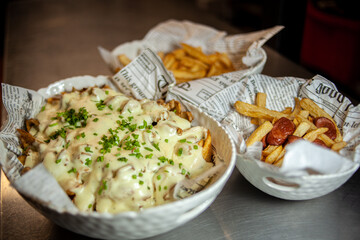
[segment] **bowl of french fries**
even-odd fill
[[[24,101],[32,104],[22,104],[16,105],[22,109],[8,114],[17,115],[19,122],[13,123],[12,127],[19,126],[18,133],[10,127],[6,128],[9,132],[4,135],[0,131],[0,147],[3,154],[0,159],[2,168],[14,187],[32,206],[45,216],[57,224],[69,230],[89,237],[105,239],[139,239],[153,236],[167,232],[191,220],[207,209],[221,191],[235,166],[235,146],[225,130],[219,123],[196,107],[188,105],[188,109],[191,113],[192,125],[207,127],[212,135],[211,146],[206,147],[206,152],[211,153],[215,168],[210,168],[212,173],[205,172],[206,176],[200,175],[196,178],[186,178],[177,189],[172,190],[179,194],[175,201],[135,211],[126,211],[115,213],[95,211],[84,211],[74,205],[72,201],[74,196],[63,190],[52,175],[47,171],[42,163],[29,170],[21,166],[21,160],[12,146],[13,141],[8,142],[2,137],[12,135],[21,139],[20,144],[27,143],[27,151],[34,142],[31,138],[30,129],[28,134],[23,134],[29,126],[36,127],[36,121],[26,121],[26,127],[22,130],[23,120],[40,113],[44,113],[44,102],[47,98],[47,103],[52,105],[64,96],[76,94],[95,94],[106,97],[114,90],[118,91],[107,76],[79,76],[53,83],[49,87],[41,89],[37,92],[13,86],[3,86],[5,95],[10,91],[17,90],[19,96],[14,97],[18,100],[8,98],[6,104],[14,105],[15,101]],[[174,104],[172,112],[180,114],[180,105],[173,102],[168,106],[163,100],[158,102],[161,106],[170,107]],[[80,141],[85,135],[74,138],[73,142]],[[71,149],[71,144],[61,146],[65,149]],[[106,185],[101,191],[109,190],[110,185]],[[109,107],[104,110],[118,111]],[[72,174],[71,170],[66,173],[66,176]],[[176,165],[176,170],[180,169],[181,165]],[[178,131],[184,137],[185,132]],[[60,165],[61,161],[57,161],[56,166]],[[97,110],[102,109],[98,103]],[[198,189],[200,182],[204,185]],[[92,119],[91,124],[98,122]],[[106,87],[99,90],[100,85]],[[101,169],[106,169],[110,166],[105,166]],[[200,149],[200,145],[193,148]],[[145,128],[149,131],[154,128]],[[57,140],[62,140],[60,135]],[[185,145],[185,140],[180,142]],[[94,117],[93,114],[86,117]],[[89,158],[85,164],[89,164]],[[194,183],[197,187],[195,191]],[[116,116],[122,113],[118,112]]]
[[[211,28],[211,27],[186,21],[180,21],[170,20],[159,24],[149,31],[143,39],[124,43],[118,46],[110,52],[103,48],[99,48],[100,54],[110,68],[114,73],[120,70],[132,62],[144,49],[149,48],[158,55],[167,70],[173,74],[177,84],[189,81],[216,76],[226,73],[236,71],[240,71],[244,76],[261,72],[266,62],[267,58],[266,51],[260,46],[284,27],[276,26],[272,28],[252,33],[232,35],[228,35],[224,32]]]
[[[269,80],[269,86],[255,93],[252,100],[236,101],[234,105],[236,117],[242,120],[247,126],[240,130],[244,137],[241,145],[242,151],[238,156],[236,165],[238,169],[247,180],[261,190],[273,196],[290,200],[302,200],[316,198],[334,191],[347,181],[357,170],[359,166],[359,159],[355,156],[357,135],[346,122],[351,122],[357,110],[348,100],[337,104],[337,109],[334,101],[329,105],[329,97],[323,97],[324,103],[318,95],[309,95],[315,86],[335,86],[330,82],[319,77],[306,82],[292,79],[288,82],[261,76],[254,76],[252,80],[258,81],[258,77]],[[281,97],[275,91],[282,84],[294,85],[294,89],[285,92]],[[331,111],[325,106],[333,106]],[[340,118],[336,114],[343,113]],[[279,105],[276,101],[283,102]],[[302,94],[298,95],[299,89]],[[332,115],[335,114],[336,121]],[[345,109],[347,107],[354,110]]]

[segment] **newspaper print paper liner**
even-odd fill
[[[283,26],[277,26],[263,30],[244,34],[230,35],[223,31],[219,31],[213,28],[200,24],[193,23],[189,21],[183,21],[169,20],[159,24],[149,31],[142,40],[137,40],[120,45],[110,52],[102,47],[99,47],[100,54],[112,71],[123,67],[116,57],[120,54],[126,54],[130,59],[134,59],[144,48],[149,48],[156,52],[160,51],[166,53],[181,47],[180,43],[184,42],[194,46],[200,46],[205,53],[208,54],[216,52],[226,52],[232,61],[236,71],[241,71],[242,75],[248,75],[256,73],[261,73],[266,62],[267,56],[265,51],[261,48],[264,43],[277,33],[283,29]]]
[[[230,81],[237,78],[234,72],[217,77],[216,82],[222,82],[226,87],[210,94],[203,94],[209,87],[204,86],[197,91],[189,90],[187,85],[176,86],[170,90],[170,97],[182,100],[187,93],[189,97],[184,103],[191,102],[213,117],[228,129],[235,143],[238,152],[236,165],[238,169],[254,186],[271,195],[285,199],[298,200],[315,198],[326,194],[336,189],[349,179],[359,166],[360,158],[360,128],[359,124],[360,114],[360,106],[353,106],[349,100],[337,91],[336,87],[333,83],[318,75],[309,80],[292,77],[275,78],[259,74],[252,75],[236,81]],[[247,149],[244,140],[254,131],[255,126],[250,123],[250,118],[242,116],[236,112],[233,106],[237,100],[253,103],[257,92],[267,92],[267,108],[280,111],[289,106],[294,106],[294,97],[305,97],[313,99],[317,104],[331,115],[343,131],[344,140],[349,144],[340,152],[342,156],[335,154],[337,159],[333,158],[332,152],[310,144],[303,147],[311,152],[302,151],[291,160],[285,160],[281,169],[260,161],[261,151],[261,144]],[[309,175],[306,168],[311,168],[323,174],[319,175]],[[326,156],[332,156],[331,166]],[[318,158],[310,161],[316,155],[322,155]],[[314,155],[309,157],[309,153]],[[200,98],[202,95],[207,97]]]
[[[189,221],[197,216],[207,209],[221,191],[235,167],[235,147],[226,130],[215,120],[194,106],[188,106],[194,117],[195,123],[209,128],[213,136],[212,143],[220,157],[224,162],[225,166],[220,173],[216,174],[211,182],[211,184],[199,192],[189,197],[166,204],[146,209],[140,212],[126,212],[117,214],[101,213],[94,212],[90,213],[80,212],[72,203],[53,177],[46,170],[42,163],[23,176],[8,176],[15,172],[11,167],[6,168],[7,162],[3,153],[7,151],[0,140],[0,147],[2,152],[1,163],[4,171],[11,181],[13,187],[34,207],[47,217],[57,224],[67,229],[90,237],[106,239],[119,239],[123,238],[138,239],[157,235],[171,230]],[[82,76],[66,79],[52,84],[47,88],[40,89],[37,93],[46,98],[64,91],[71,91],[73,87],[79,89],[97,85],[97,86],[108,85],[113,88],[117,85],[107,77],[103,76],[94,77],[90,76]],[[8,85],[3,85],[3,92],[6,87],[9,91],[13,91],[18,88]],[[42,104],[37,104],[38,109],[32,112],[34,116],[40,110]],[[31,98],[36,98],[36,93],[30,90],[33,94]],[[47,181],[47,185],[42,184]],[[41,176],[36,174],[41,173]]]

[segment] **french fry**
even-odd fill
[[[250,136],[247,140],[246,143],[247,146],[251,146],[252,145],[256,142],[257,142],[261,141],[264,136],[271,131],[271,130],[273,126],[269,121],[266,121],[256,129]]]
[[[331,148],[333,151],[339,151],[347,145],[348,144],[344,141],[339,142],[335,143],[334,143]]]
[[[256,105],[260,107],[264,107],[265,109],[266,105],[266,97],[267,97],[266,93],[259,92],[256,94],[255,103]],[[261,125],[265,120],[263,119],[257,119],[257,125]]]
[[[210,65],[211,63],[210,59],[207,56],[207,55],[202,52],[202,51],[195,48],[187,44],[183,43],[181,43],[181,45],[187,54],[195,58],[200,60],[205,63]]]
[[[310,128],[310,124],[307,122],[301,122],[297,127],[295,130],[295,131],[292,135],[299,137],[301,137],[306,134],[306,133]]]
[[[290,115],[279,112],[254,105],[239,101],[236,101],[234,106],[237,111],[241,114],[250,117],[257,118],[261,118],[269,121],[273,121],[274,119],[278,119],[282,117],[290,117],[288,116]]]
[[[211,140],[211,135],[209,130],[208,129],[207,134],[202,150],[202,155],[205,161],[210,162],[211,162],[212,158],[211,160],[212,155]]]
[[[317,137],[324,142],[327,147],[330,147],[334,145],[335,143],[333,140],[326,135],[325,134],[321,134]]]
[[[282,152],[283,146],[281,145],[279,146],[277,146],[275,150],[268,155],[265,159],[265,163],[266,162],[270,164],[274,163],[278,158],[279,154]]]
[[[131,61],[125,54],[120,54],[119,56],[118,54],[118,59],[120,63],[124,66],[128,65]]]
[[[321,134],[325,133],[327,130],[328,132],[328,128],[319,128],[315,130],[313,130],[309,132],[303,137],[304,139],[309,141],[312,142]]]
[[[176,60],[174,55],[171,53],[167,54],[166,54],[164,58],[164,62],[163,60],[164,65],[167,69],[171,68],[172,64],[174,64],[175,60]]]
[[[339,129],[338,128],[336,123],[332,118],[326,111],[322,109],[314,102],[310,99],[306,98],[303,98],[300,102],[301,107],[309,111],[310,115],[316,118],[319,117],[325,117],[332,121],[334,123],[336,130],[336,135],[335,142],[339,142],[342,141],[342,137]]]
[[[300,101],[297,97],[294,98],[295,104],[294,108],[291,114],[291,116],[295,117],[295,116],[299,114],[301,110]]]
[[[273,145],[269,145],[263,150],[262,154],[265,158],[266,157],[272,153],[277,147],[278,146]]]

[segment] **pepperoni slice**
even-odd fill
[[[289,135],[287,139],[287,144],[289,144],[301,139],[303,139],[303,138],[293,135]]]
[[[336,128],[333,122],[329,119],[325,117],[317,117],[319,118],[315,118],[313,121],[315,125],[315,126],[319,128],[324,127],[328,128],[328,131],[324,133],[326,135],[333,140],[335,139],[337,135],[336,132]]]
[[[266,140],[268,144],[273,145],[280,145],[284,143],[289,135],[293,134],[295,130],[295,126],[293,122],[288,119],[284,117],[282,117],[275,122],[272,129],[268,134]]]
[[[326,144],[321,140],[320,139],[316,139],[312,142],[320,146],[325,147],[327,148]]]

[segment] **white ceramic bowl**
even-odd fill
[[[265,168],[260,168],[254,160],[243,159],[239,154],[236,161],[236,167],[245,178],[253,185],[262,191],[268,194],[282,199],[291,200],[304,200],[316,198],[327,194],[337,189],[343,184],[356,172],[359,167],[359,164],[355,164],[351,169],[340,173],[321,175],[312,175],[297,177],[287,177]]]
[[[23,196],[30,204],[45,216],[57,224],[71,231],[94,238],[109,239],[119,239],[123,238],[132,239],[139,239],[154,236],[171,230],[191,220],[203,212],[213,202],[224,186],[231,174],[235,166],[235,147],[233,142],[229,137],[225,129],[216,121],[194,106],[188,106],[198,124],[210,129],[212,136],[212,144],[215,147],[220,158],[224,161],[225,167],[221,173],[217,175],[212,183],[201,191],[189,197],[166,204],[146,209],[140,212],[127,212],[115,214],[104,214],[95,212],[91,213],[79,212],[66,212],[56,209],[50,204],[44,204],[25,196]],[[60,92],[71,90],[73,86],[78,89],[95,85],[111,84],[106,77],[99,77],[83,76],[81,77],[75,77],[52,84],[47,88],[40,89],[38,92],[44,96],[49,97]]]

